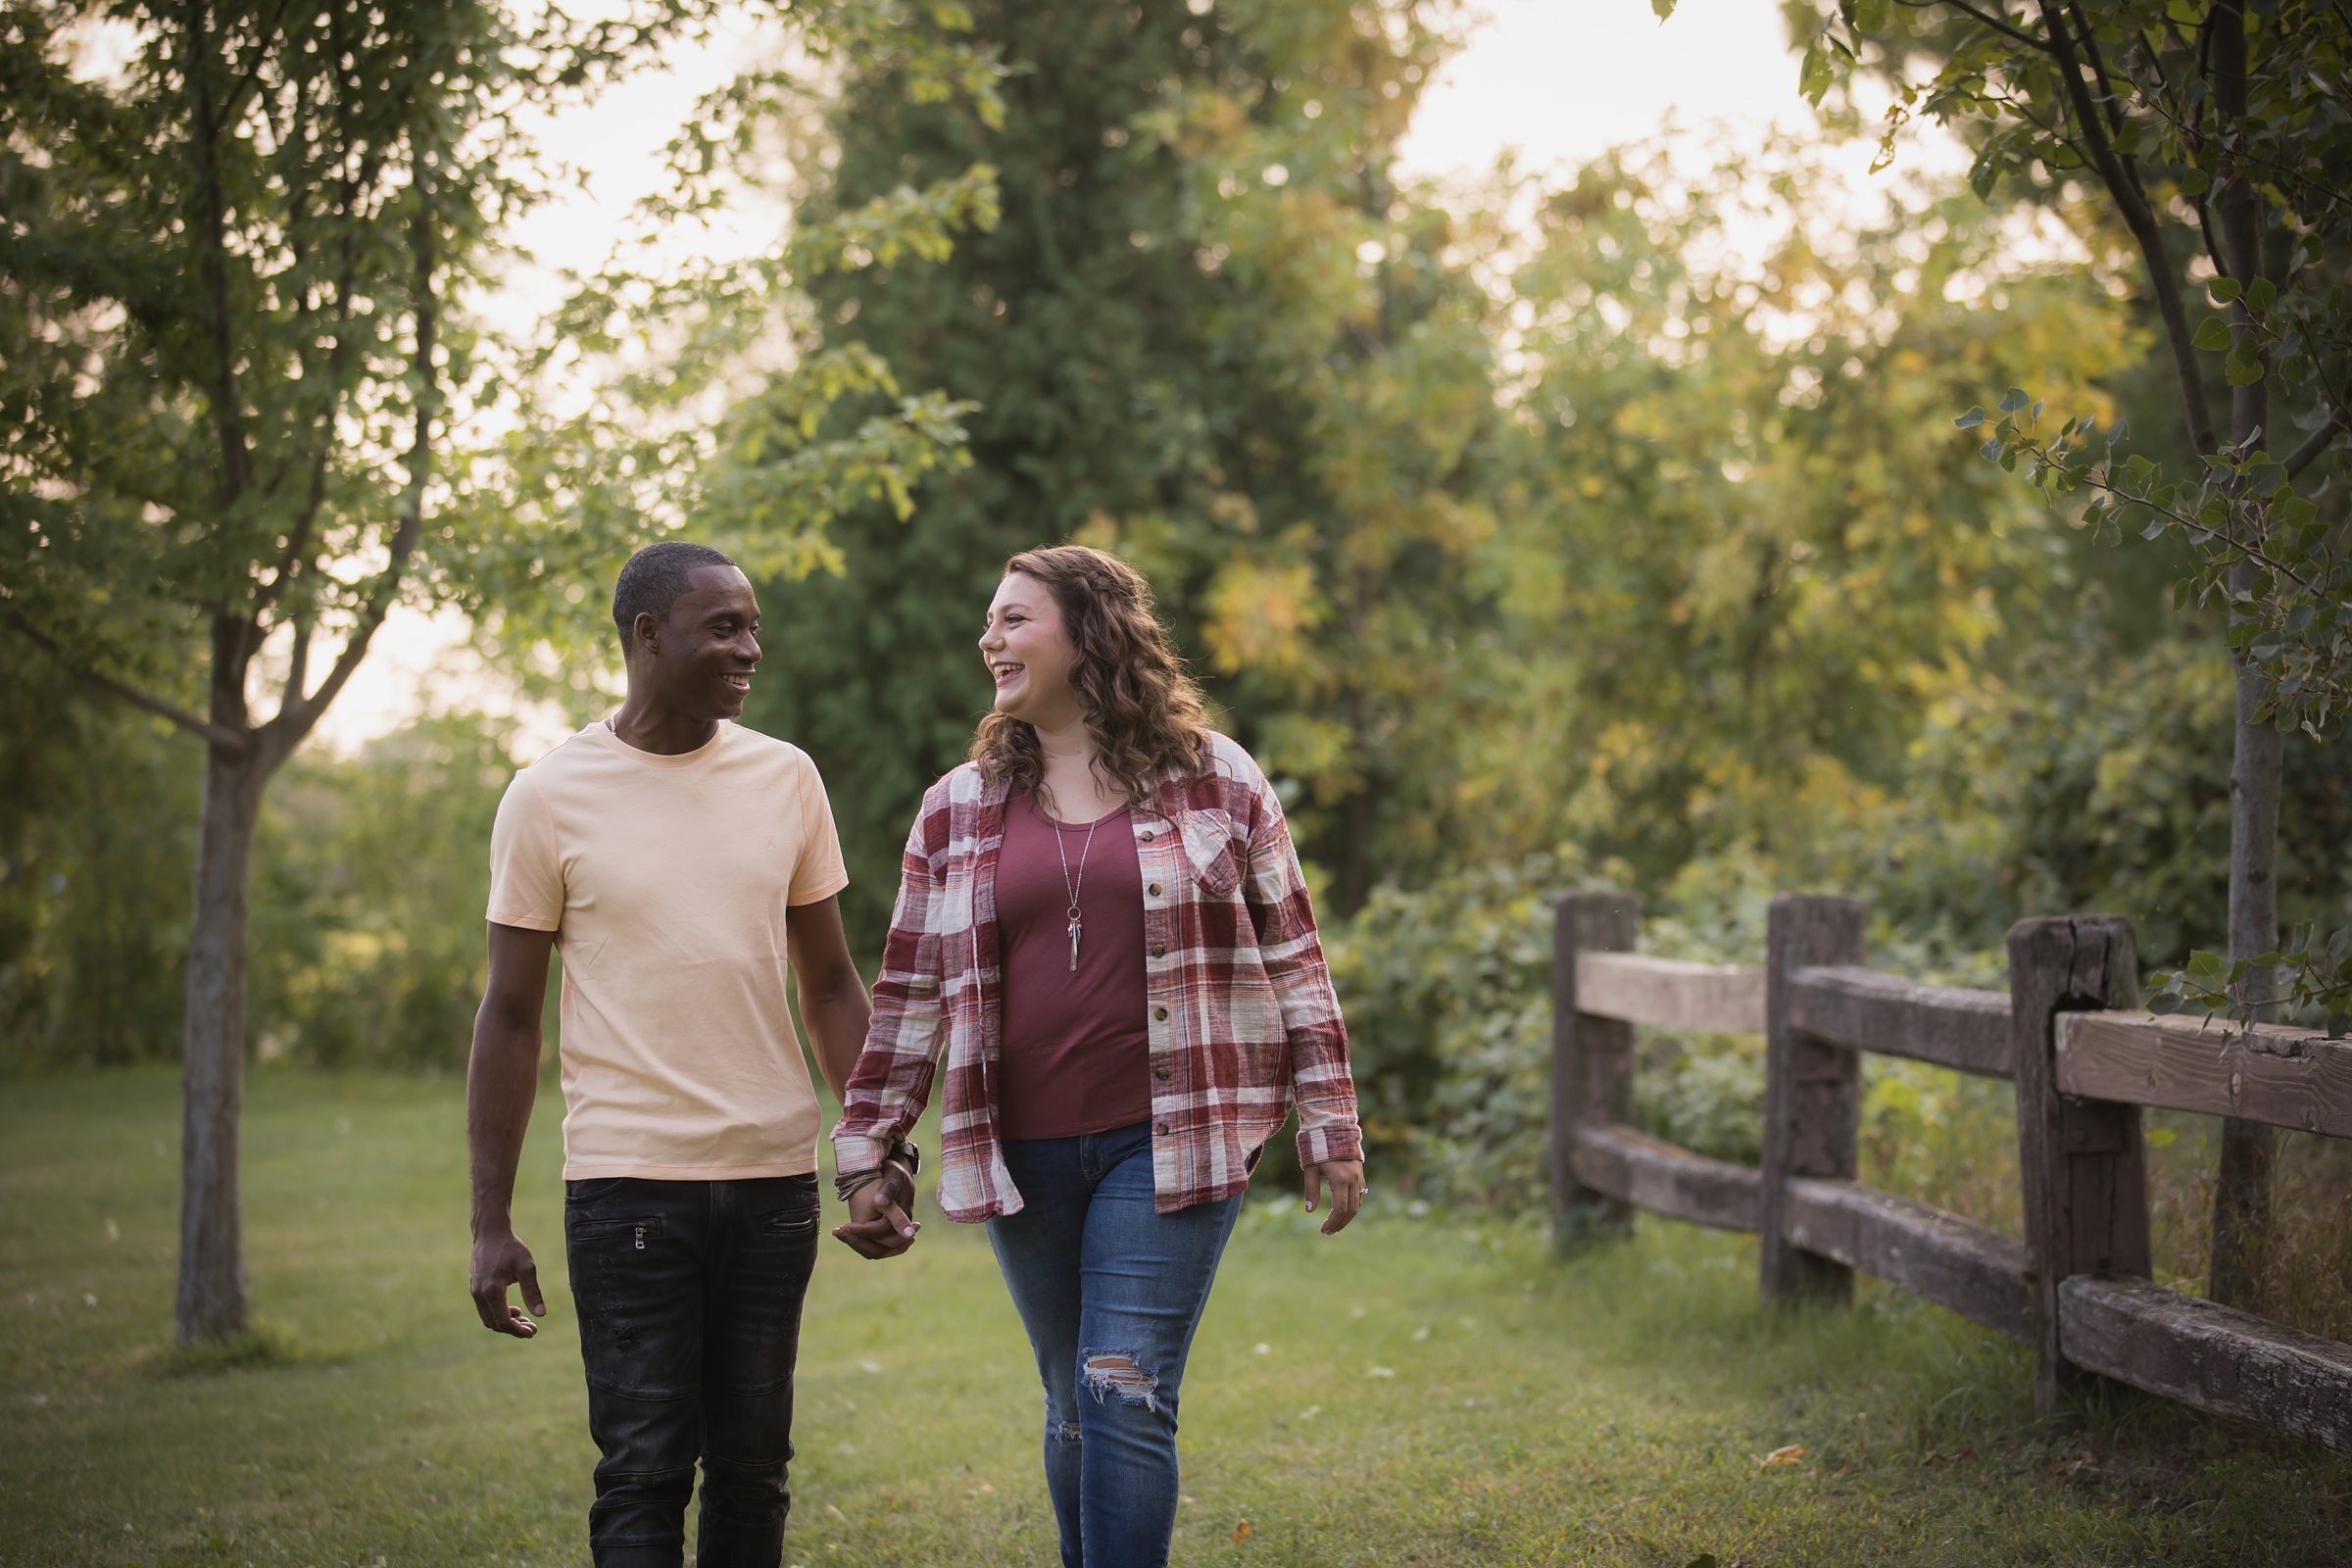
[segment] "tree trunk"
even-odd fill
[[[2264,675],[2246,653],[2235,652],[2236,727],[2230,797],[2230,948],[2233,959],[2249,958],[2278,949],[2278,909],[2275,868],[2283,743],[2276,728],[2255,718],[2264,694]],[[2270,1225],[2273,1132],[2264,1124],[2229,1117],[2224,1124],[2212,1220],[2209,1295],[2218,1301],[2251,1307],[2258,1285],[2262,1246]],[[2224,253],[2233,278],[2248,288],[2262,273],[2260,216],[2252,172],[2225,164],[2219,206]],[[2246,109],[2245,25],[2242,0],[2216,9],[2212,33],[2215,103],[2225,127],[2243,117]],[[2232,390],[2231,441],[2244,444],[2263,431],[2268,419],[2266,381],[2260,380]],[[2249,974],[2245,983],[2255,1018],[2271,1016],[2276,976],[2266,968]],[[2231,309],[2238,343],[2251,343],[2252,326],[2242,299]],[[2232,588],[2250,587],[2260,568],[2243,562],[2231,573]]]
[[[183,1029],[183,1119],[180,1268],[175,1312],[176,1339],[181,1344],[228,1339],[245,1331],[249,1323],[238,1181],[238,1129],[241,1102],[250,855],[268,769],[258,738],[249,735],[244,688],[246,627],[229,621],[215,626],[210,715],[216,723],[250,736],[242,750],[209,740],[200,813],[193,917],[188,953]]]
[[[2231,782],[2231,846],[2230,891],[2230,943],[2233,958],[2251,957],[2277,949],[2276,843],[2281,783],[2282,739],[2275,727],[2254,717],[2263,694],[2264,676],[2242,652],[2236,656],[2236,741]],[[2236,1118],[2224,1119],[2212,1219],[2209,1294],[2215,1301],[2253,1308],[2257,1300],[2263,1250],[2270,1223],[2274,1134],[2268,1124]],[[2245,984],[2256,1019],[2274,1013],[2275,973],[2265,968],[2250,973]]]

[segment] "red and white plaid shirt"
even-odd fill
[[[1362,1157],[1344,1021],[1332,989],[1298,860],[1275,793],[1245,749],[1220,734],[1207,774],[1168,780],[1131,814],[1144,890],[1155,1208],[1163,1213],[1241,1192],[1257,1150],[1278,1130],[1296,1102],[1303,1164]],[[938,1201],[951,1219],[976,1221],[1023,1207],[1002,1156],[995,1093],[1002,1049],[1002,962],[995,888],[1007,790],[966,762],[929,789],[904,853],[902,878],[864,1048],[850,1080],[844,1114],[833,1135],[839,1170],[871,1169],[921,1115],[944,1042],[947,1061]]]

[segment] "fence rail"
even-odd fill
[[[1858,1268],[2036,1348],[2036,1405],[2054,1410],[2096,1375],[2352,1453],[2352,1348],[2152,1284],[2140,1110],[2143,1105],[2245,1117],[2337,1137],[2352,1137],[2352,1044],[2277,1026],[2230,1028],[2138,1011],[2132,928],[2110,916],[2024,920],[2011,932],[2008,992],[1933,987],[1866,967],[1862,906],[1850,899],[1785,895],[1772,901],[1767,965],[1760,971],[1636,955],[1641,906],[1632,896],[1604,891],[1564,896],[1555,917],[1552,1178],[1555,1224],[1563,1244],[1630,1224],[1635,1209],[1759,1236],[1761,1285],[1768,1298],[1845,1298]],[[2015,1083],[2025,1237],[2006,1236],[1936,1207],[1865,1187],[1855,1179],[1862,1053],[1894,1055]],[[1708,1158],[1630,1126],[1635,1025],[1703,1032],[1762,1032],[1767,1045],[1760,1168]]]
[[[2352,1138],[2352,1041],[2335,1041],[2316,1033],[2269,1025],[2241,1028],[2144,1013],[2072,1013],[2059,1020],[2057,1080],[2062,1093],[2101,1100],[2131,1100],[2145,1105],[2232,1116],[2341,1138]]]
[[[1587,1011],[1636,1024],[1707,1033],[1761,1032],[1765,1002],[1763,976],[1759,971],[1620,953],[1584,953],[1578,956],[1577,985],[1580,1004]]]
[[[2011,1007],[2005,993],[1935,987],[1856,966],[1803,968],[1791,975],[1790,1025],[1817,1040],[1848,1048],[1900,1056],[2003,1080],[2012,1077]]]

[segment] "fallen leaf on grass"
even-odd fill
[[[1379,1365],[1374,1365],[1367,1368],[1366,1375],[1371,1378],[1390,1379],[1396,1376],[1395,1371],[1391,1368]]]
[[[993,1495],[996,1491],[992,1484],[983,1481],[977,1487],[970,1489],[967,1494],[975,1496],[986,1495]]]
[[[1252,1527],[1250,1521],[1245,1518],[1239,1521],[1233,1531],[1230,1538],[1231,1542],[1237,1544],[1247,1540],[1252,1533]]]
[[[1948,1451],[1930,1449],[1923,1455],[1922,1462],[1927,1464],[1958,1462],[1974,1457],[1974,1446],[1964,1446],[1956,1449]]]
[[[1755,1459],[1756,1464],[1761,1468],[1795,1466],[1801,1463],[1807,1451],[1804,1445],[1797,1444],[1785,1446]]]

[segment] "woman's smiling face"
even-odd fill
[[[1016,571],[1004,577],[990,605],[979,647],[995,685],[995,710],[1041,727],[1054,728],[1077,716],[1078,700],[1070,679],[1079,655],[1067,632],[1061,609],[1044,581]]]

